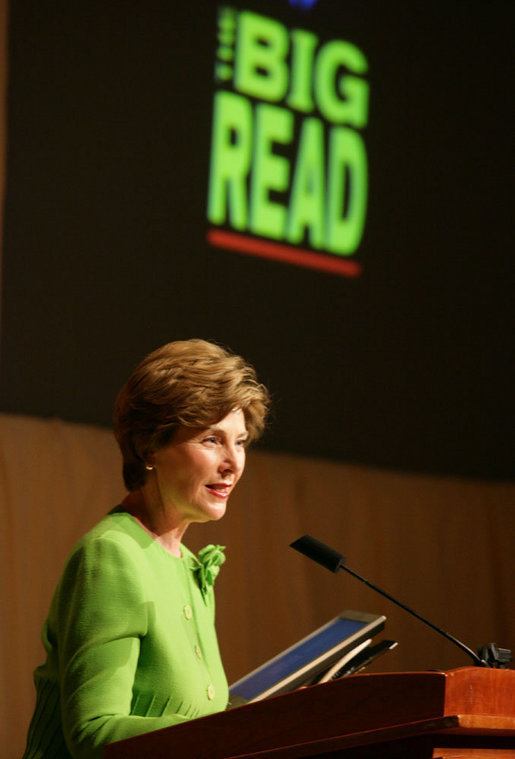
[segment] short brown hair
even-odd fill
[[[117,396],[114,412],[114,432],[123,456],[123,479],[129,491],[136,490],[144,484],[146,478],[145,461],[149,454],[168,444],[179,427],[204,428],[221,421],[232,409],[241,408],[244,414],[250,441],[257,439],[263,431],[269,402],[268,390],[257,381],[255,370],[241,357],[214,343],[198,339],[168,343],[149,354],[135,369]]]

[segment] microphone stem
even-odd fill
[[[381,589],[342,563],[341,562],[339,568],[344,570],[365,584],[372,589],[379,593],[417,618],[428,625],[434,630],[446,638],[451,641],[472,658],[477,666],[487,667],[489,665],[481,659],[469,648],[450,634],[446,632],[393,597],[385,591]]]

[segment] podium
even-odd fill
[[[302,689],[111,744],[104,749],[104,759],[230,759],[293,759],[299,757],[340,757],[344,759],[424,758],[431,757],[446,759],[469,757],[480,759],[515,757],[515,671],[465,667],[445,672],[417,672],[356,675]]]

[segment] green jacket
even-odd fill
[[[210,546],[199,553],[200,561],[183,545],[181,558],[174,557],[148,535],[129,514],[118,507],[82,538],[72,551],[56,590],[42,637],[48,660],[35,671],[37,703],[29,731],[24,759],[94,759],[102,756],[102,746],[115,741],[223,710],[228,701],[228,687],[220,657],[214,625],[214,596],[212,584],[224,557],[218,547]]]

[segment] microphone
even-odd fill
[[[337,573],[341,568],[424,623],[453,643],[473,659],[475,665],[483,667],[504,667],[511,659],[511,652],[507,649],[498,649],[493,643],[482,647],[480,651],[484,658],[477,655],[468,647],[453,636],[441,629],[419,614],[346,566],[344,565],[346,560],[343,555],[310,535],[305,535],[290,544],[291,547],[335,573]]]

